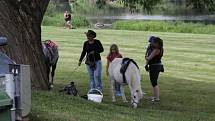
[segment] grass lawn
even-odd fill
[[[84,33],[88,29],[79,29],[71,30],[55,27],[42,27],[42,39],[51,39],[56,41],[59,46],[60,56],[59,62],[57,68],[54,91],[39,91],[33,90],[32,105],[32,110],[31,117],[32,121],[214,121],[215,119],[215,61],[215,35],[194,34],[151,32],[132,31],[120,30],[96,30],[97,34],[98,34],[97,39],[101,40],[105,50],[102,54],[103,70],[105,70],[106,60],[106,56],[109,50],[109,46],[113,43],[119,44],[120,51],[124,57],[130,57],[137,61],[140,67],[142,76],[142,87],[146,94],[137,109],[133,109],[126,103],[122,102],[121,98],[116,98],[119,100],[115,103],[111,103],[111,96],[104,71],[103,72],[103,80],[104,96],[102,104],[98,104],[76,97],[72,97],[59,92],[58,91],[72,80],[76,83],[80,95],[85,95],[88,90],[88,75],[84,64],[74,73],[71,71],[77,66],[83,43],[86,39]],[[164,41],[165,55],[164,53],[163,62],[165,66],[165,73],[160,74],[159,82],[161,93],[161,102],[154,104],[150,102],[148,98],[151,96],[151,86],[147,74],[144,69],[144,55],[147,44],[147,40],[150,35],[155,35],[161,37]],[[130,95],[126,86],[126,92],[128,99]]]

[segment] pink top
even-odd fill
[[[108,57],[107,55],[107,61],[108,59],[111,63],[115,58],[122,58],[122,55],[119,53],[111,53]]]
[[[68,12],[66,10],[64,13],[64,18],[67,18]]]

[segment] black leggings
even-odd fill
[[[153,87],[157,86],[157,82],[159,75],[160,71],[154,70],[150,70],[149,73],[151,83]]]

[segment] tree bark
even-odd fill
[[[27,64],[31,66],[31,78],[32,86],[38,89],[48,89],[48,85],[49,81],[48,81],[44,57],[42,50],[41,41],[41,23],[45,12],[49,2],[49,0],[0,0],[0,36],[6,36],[8,39],[8,45],[4,47],[1,47],[1,51],[3,51],[18,64]]]

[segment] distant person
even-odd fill
[[[71,29],[72,27],[71,22],[72,18],[71,14],[67,11],[64,12],[65,28],[67,28]]]
[[[89,31],[85,33],[87,38],[87,42],[86,40],[83,45],[83,49],[79,60],[79,64],[78,65],[80,66],[86,54],[86,60],[85,62],[90,79],[90,89],[94,89],[96,88],[102,91],[102,65],[100,53],[102,53],[104,50],[102,45],[100,41],[96,39],[96,33],[92,30],[87,30]]]
[[[119,52],[118,46],[116,44],[112,44],[110,47],[110,50],[108,55],[107,58],[106,73],[107,77],[109,75],[108,71],[110,63],[116,58],[122,58],[122,56]],[[121,96],[120,84],[119,84],[115,82],[115,87],[116,93],[114,93],[118,96]]]
[[[149,40],[150,43],[148,47],[145,55],[146,65],[145,67],[146,71],[149,71],[149,75],[150,79],[153,89],[153,95],[151,99],[151,101],[160,101],[160,93],[158,84],[157,80],[158,81],[159,74],[160,72],[164,72],[164,68],[162,63],[161,61],[163,54],[164,51],[163,46],[163,40],[158,37],[151,36]]]

